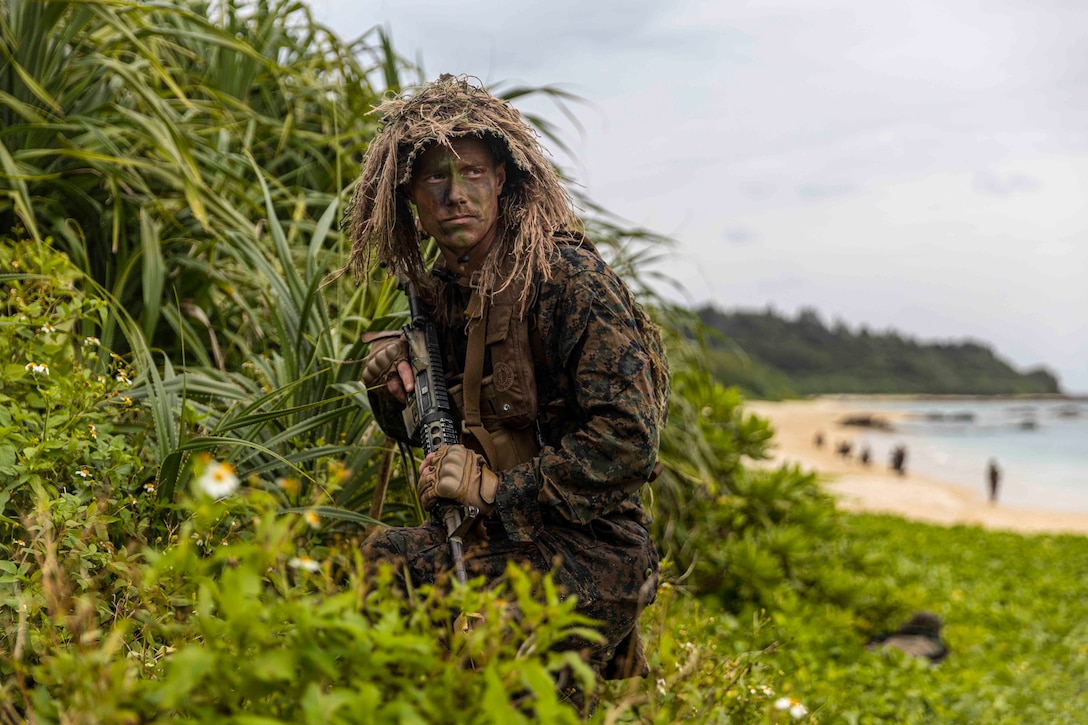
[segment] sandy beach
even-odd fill
[[[880,409],[878,401],[860,401],[848,398],[819,398],[814,400],[776,402],[748,401],[745,409],[769,420],[775,429],[774,463],[791,462],[820,474],[826,489],[835,496],[843,510],[893,514],[911,519],[945,525],[963,524],[1028,533],[1052,532],[1088,534],[1088,514],[1043,511],[992,504],[985,500],[982,481],[977,490],[908,472],[901,476],[890,470],[885,460],[876,460],[867,468],[854,458],[844,459],[835,453],[835,443],[859,429],[840,426],[840,420],[851,415],[878,415],[894,424],[895,414]],[[816,431],[824,432],[825,442],[821,448],[814,444]]]

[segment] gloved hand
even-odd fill
[[[408,342],[403,332],[390,330],[373,333],[364,333],[362,340],[371,344],[371,349],[366,358],[362,374],[363,383],[369,389],[384,387],[389,393],[402,402],[406,400],[406,394],[414,390],[414,379],[408,359],[409,351]]]
[[[498,476],[487,466],[484,457],[457,443],[457,445],[443,445],[425,459],[418,484],[418,493],[424,510],[431,510],[440,498],[449,499],[465,505],[477,506],[484,516],[492,512],[499,481]]]

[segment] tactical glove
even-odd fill
[[[394,330],[363,334],[363,342],[371,343],[371,349],[365,360],[362,376],[364,385],[369,389],[385,390],[387,381],[392,377],[399,374],[397,368],[401,362],[408,362],[409,349],[407,340],[403,332]]]
[[[498,477],[487,465],[483,457],[461,445],[441,445],[430,458],[429,466],[425,468],[419,479],[418,492],[423,509],[430,511],[440,499],[449,499],[465,505],[476,506],[484,516],[492,512],[499,481]]]

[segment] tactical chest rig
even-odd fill
[[[533,340],[531,331],[532,306],[521,316],[518,311],[521,287],[515,282],[493,295],[487,305],[473,283],[469,283],[470,297],[465,310],[467,343],[462,378],[450,386],[450,395],[461,412],[463,443],[486,457],[493,470],[507,470],[538,455],[541,449],[536,423],[539,407],[533,354],[543,352],[539,339]]]
[[[464,308],[467,343],[462,377],[450,379],[449,393],[462,415],[461,430],[464,444],[485,456],[494,471],[503,471],[530,460],[538,455],[544,444],[538,425],[538,415],[542,409],[563,408],[562,400],[538,401],[537,370],[551,370],[551,365],[536,323],[538,287],[524,314],[519,314],[522,285],[519,277],[492,296],[487,304],[472,281],[467,284],[440,270],[436,271],[451,285],[457,285],[470,296]],[[632,313],[649,355],[655,395],[655,407],[659,425],[663,428],[667,415],[670,384],[667,362],[659,331],[640,306],[635,303]],[[565,233],[555,235],[556,242],[582,247],[599,257],[599,253],[591,241],[581,234]],[[652,483],[664,468],[658,461],[648,479]]]

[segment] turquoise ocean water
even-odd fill
[[[907,446],[907,470],[975,489],[984,500],[987,491],[986,464],[994,457],[1002,471],[998,502],[1010,506],[1056,511],[1088,512],[1088,401],[1019,400],[1001,399],[941,400],[859,400],[853,401],[859,409],[894,412],[903,416],[895,425],[894,433],[842,428],[835,435],[854,439],[857,446],[869,444],[876,465],[887,467],[893,447],[900,444]]]

